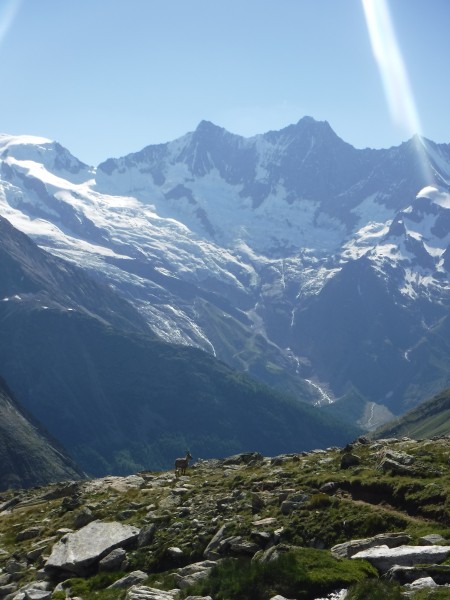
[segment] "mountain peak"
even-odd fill
[[[202,139],[213,137],[220,137],[228,133],[227,130],[219,126],[218,126],[211,122],[206,120],[202,120],[198,125],[194,133],[194,137]]]
[[[323,136],[333,137],[337,138],[338,136],[331,127],[328,121],[319,121],[310,116],[304,116],[293,126],[296,130],[302,133],[310,132],[311,133],[320,134]]]
[[[303,116],[297,123],[289,125],[280,130],[272,131],[263,134],[264,137],[273,143],[277,143],[282,139],[302,140],[304,141],[314,139],[315,142],[323,142],[328,143],[338,141],[344,143],[334,131],[327,121],[318,121],[310,116]]]
[[[322,125],[326,124],[329,128],[329,125],[327,121],[319,121],[308,115],[306,115],[299,119],[299,121],[295,124],[298,126],[313,126]]]
[[[302,134],[311,133],[326,135],[337,136],[327,121],[319,121],[310,116],[303,116],[297,123],[288,125],[284,129],[268,132],[271,133],[294,132]],[[202,120],[200,122],[195,130],[194,134],[203,136],[220,135],[226,134],[233,135],[224,128],[217,125],[207,120]]]
[[[59,143],[43,137],[28,135],[14,135],[0,134],[0,158],[6,161],[11,159],[12,162],[31,161],[37,164],[41,164],[50,172],[55,172],[59,175],[62,172],[66,178],[76,183],[88,180],[92,175],[89,167],[71,154],[66,148]]]
[[[222,130],[224,129],[207,120],[201,120],[196,129],[196,131],[207,131]]]

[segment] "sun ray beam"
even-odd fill
[[[0,45],[4,39],[11,27],[13,23],[20,6],[22,0],[7,0],[3,7],[0,7]]]
[[[417,135],[414,141],[414,146],[418,155],[426,183],[432,183],[434,179],[424,146],[420,138],[421,134],[421,125],[412,90],[410,85],[407,71],[397,39],[390,15],[387,0],[362,0],[362,4],[372,49],[382,80],[386,98],[391,116],[396,126],[409,136]]]

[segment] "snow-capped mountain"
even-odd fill
[[[49,251],[78,264],[130,300],[162,339],[201,348],[232,365],[310,402],[327,403],[356,390],[373,406],[381,405],[400,413],[406,404],[422,401],[446,382],[445,370],[439,369],[409,395],[406,383],[381,385],[383,373],[379,366],[392,352],[407,362],[421,335],[445,316],[449,297],[448,192],[450,177],[450,146],[416,137],[396,148],[357,150],[339,138],[328,124],[305,117],[293,126],[245,139],[205,121],[182,138],[117,159],[110,158],[94,169],[85,165],[56,143],[40,138],[0,136],[0,213]],[[372,303],[378,317],[369,323]],[[377,292],[384,304],[376,306]]]
[[[311,248],[316,252],[335,252],[359,216],[349,211],[355,203],[349,190],[359,183],[371,177],[376,151],[370,150],[358,151],[338,138],[327,123],[319,123],[307,118],[279,132],[272,132],[247,139],[232,134],[208,122],[201,122],[196,131],[168,144],[153,146],[120,159],[111,159],[99,165],[96,175],[96,189],[104,193],[131,195],[154,207],[159,214],[179,220],[201,235],[226,247],[247,245],[257,254],[290,256],[301,248]],[[375,211],[379,214],[376,197],[368,197],[366,211],[375,203]],[[385,152],[381,152],[375,164],[382,163]],[[345,203],[337,200],[345,193]]]
[[[450,194],[431,185],[421,190],[413,202],[398,213],[390,224],[381,240],[360,257],[346,262],[318,294],[299,306],[294,318],[292,346],[297,353],[307,355],[315,366],[317,375],[327,381],[337,396],[353,395],[356,391],[372,402],[369,419],[375,426],[380,405],[398,414],[431,396],[436,389],[442,389],[450,385],[448,330],[450,289],[448,262],[450,238]]]

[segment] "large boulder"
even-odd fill
[[[216,560],[220,558],[220,554],[219,550],[223,541],[226,537],[227,524],[223,524],[220,528],[215,534],[207,546],[204,552],[204,558],[211,560]]]
[[[126,600],[174,600],[180,590],[176,589],[168,591],[161,590],[144,586],[132,586],[128,591],[126,596]]]
[[[45,570],[52,576],[56,577],[69,575],[87,576],[94,570],[100,560],[116,548],[125,548],[136,543],[140,530],[136,527],[115,522],[108,522],[94,521],[77,531],[64,535],[53,547],[51,554],[45,564]]]
[[[358,466],[360,464],[361,460],[357,455],[350,453],[344,453],[341,459],[340,468],[345,470],[354,466]]]
[[[27,600],[50,600],[52,595],[51,585],[49,582],[41,581],[35,581],[25,585],[21,587],[14,596],[16,600],[20,599]]]
[[[430,577],[435,581],[437,585],[450,585],[450,565],[433,565],[411,566],[413,567],[395,565],[384,576],[384,578],[390,581],[395,581],[403,585],[415,582],[416,580]]]
[[[125,569],[123,567],[126,562],[127,558],[127,552],[122,548],[116,548],[109,553],[105,556],[99,561],[98,566],[100,572],[111,572],[123,570]]]
[[[128,589],[132,586],[141,584],[148,578],[148,574],[140,570],[137,570],[127,574],[123,577],[111,584],[107,589],[119,589],[124,588]]]
[[[439,534],[430,534],[423,536],[418,540],[418,544],[423,546],[434,545],[441,545],[445,544],[445,538]]]
[[[390,458],[386,457],[381,462],[379,466],[380,469],[385,472],[389,472],[393,475],[403,476],[404,475],[415,476],[415,470],[411,467],[407,465],[398,462]]]
[[[387,533],[379,534],[373,537],[353,540],[336,545],[331,548],[331,554],[336,558],[349,558],[359,552],[376,546],[380,546],[384,545],[392,548],[404,545],[411,541],[411,537],[407,534],[402,532],[396,532],[392,533]]]
[[[200,580],[206,578],[209,574],[212,568],[218,564],[216,561],[206,560],[201,562],[195,563],[179,569],[175,575],[175,582],[180,589],[184,589],[196,583]]]
[[[260,545],[255,542],[244,539],[242,536],[226,536],[226,531],[227,525],[223,525],[218,531],[208,545],[204,552],[204,557],[209,560],[216,560],[225,555],[249,555],[253,556],[256,552],[260,550]]]
[[[394,565],[405,566],[410,566],[440,563],[450,556],[450,546],[415,546],[405,545],[394,548],[390,548],[386,545],[381,545],[363,550],[353,555],[351,559],[363,559],[369,562],[383,574],[388,572]]]

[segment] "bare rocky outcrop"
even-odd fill
[[[215,560],[220,557],[219,549],[221,544],[225,538],[225,534],[227,525],[222,525],[219,529],[215,534],[204,551],[204,555],[206,559]]]
[[[227,525],[223,525],[215,534],[209,543],[204,553],[205,558],[212,560],[216,560],[227,555],[237,556],[242,555],[252,556],[261,549],[261,545],[255,541],[246,539],[241,536],[227,536]],[[260,542],[264,543],[263,538],[258,538]],[[254,539],[258,539],[256,536]]]
[[[175,582],[180,589],[184,589],[202,579],[206,578],[209,574],[212,568],[219,563],[216,561],[206,560],[204,561],[195,563],[179,569],[175,575]]]

